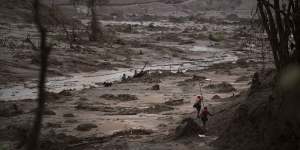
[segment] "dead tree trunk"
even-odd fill
[[[96,0],[90,0],[89,5],[89,6],[91,13],[91,20],[90,29],[91,27],[90,36],[90,41],[99,41],[102,37],[102,31],[98,21],[98,19],[96,11],[97,3],[96,5]]]
[[[300,10],[298,10],[294,17],[295,23],[295,31],[294,35],[295,41],[295,53],[297,61],[300,62]]]
[[[39,83],[38,88],[38,96],[37,100],[38,104],[38,107],[36,111],[34,122],[32,129],[30,133],[30,137],[26,146],[27,150],[34,150],[38,149],[39,138],[40,134],[43,116],[43,114],[45,107],[45,103],[46,95],[45,86],[47,71],[48,63],[48,59],[50,51],[50,47],[47,46],[47,31],[43,24],[41,20],[40,9],[40,4],[39,0],[34,0],[33,5],[33,10],[34,20],[38,30],[40,34],[40,57],[41,61],[40,66]]]
[[[299,10],[298,6],[299,4],[299,0],[258,0],[258,9],[265,29],[269,39],[274,58],[274,62],[276,67],[279,71],[284,68],[288,65],[292,63],[300,63],[300,54],[299,50],[300,46],[299,37],[300,33],[299,28],[300,23],[299,20]],[[296,49],[292,46],[289,45],[296,45]],[[284,5],[287,1],[288,5]]]

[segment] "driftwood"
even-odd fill
[[[138,78],[142,77],[147,74],[147,71],[144,71],[144,70],[148,64],[149,63],[145,63],[145,64],[141,70],[140,72],[134,74],[133,78]]]

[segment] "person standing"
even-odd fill
[[[203,128],[206,129],[206,123],[208,120],[208,116],[214,116],[209,112],[207,107],[204,107],[204,109],[201,114],[201,119],[203,124]]]
[[[196,100],[193,106],[197,111],[197,118],[200,118],[200,113],[203,101],[203,96],[197,96]]]

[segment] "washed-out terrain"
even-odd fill
[[[244,14],[243,5],[231,11],[221,10],[217,11],[214,7],[222,7],[219,3],[214,4],[210,11],[201,10],[207,13],[192,18],[193,13],[185,12],[183,8],[187,10],[197,2],[190,0],[173,4],[165,3],[160,6],[161,2],[147,2],[140,5],[148,9],[143,14],[129,15],[134,10],[139,13],[141,8],[129,3],[123,5],[117,0],[110,3],[115,5],[99,8],[100,20],[102,26],[111,40],[105,43],[89,42],[82,37],[82,42],[77,43],[70,47],[68,41],[64,39],[58,29],[52,28],[49,34],[49,41],[54,44],[50,57],[47,84],[47,107],[43,123],[42,140],[45,147],[64,146],[68,149],[199,149],[213,149],[209,143],[217,138],[220,133],[224,131],[230,117],[249,87],[253,73],[258,69],[262,69],[263,65],[256,65],[261,61],[260,44],[247,42],[253,35],[248,32],[248,18]],[[17,18],[15,22],[8,19],[0,22],[1,41],[0,70],[0,142],[14,149],[16,145],[21,145],[26,138],[26,133],[32,120],[36,106],[36,101],[39,65],[38,52],[34,50],[28,39],[36,44],[38,34],[33,24]],[[204,103],[214,115],[209,121],[207,132],[204,137],[188,138],[177,137],[176,127],[180,125],[182,120],[187,117],[196,117],[193,105],[196,95],[204,95]],[[83,28],[89,24],[89,18],[84,13],[86,8],[80,5],[75,8],[70,4],[62,1],[59,5],[65,12],[67,16],[72,14]],[[107,17],[113,10],[119,12],[128,12],[126,16]],[[175,8],[179,8],[177,14],[167,15],[162,12],[176,12]],[[229,16],[223,13],[217,17],[209,16],[221,12],[228,12]],[[105,87],[102,82],[112,82],[112,86]],[[142,76],[134,77],[135,72],[144,72]],[[150,20],[148,16],[155,16],[160,19]],[[1,11],[13,12],[8,7]],[[124,73],[127,79],[121,79]],[[152,14],[159,11],[163,13]]]

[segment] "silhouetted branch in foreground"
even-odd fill
[[[38,97],[37,99],[38,105],[35,116],[34,123],[32,129],[30,133],[30,137],[28,140],[27,146],[27,150],[36,150],[38,147],[39,139],[41,128],[43,118],[43,114],[45,107],[45,101],[46,95],[45,86],[47,71],[48,63],[48,59],[50,51],[51,48],[47,46],[47,31],[45,27],[44,27],[41,19],[40,6],[40,1],[38,0],[34,0],[33,3],[33,9],[34,21],[38,30],[40,34],[40,48],[39,46],[40,52],[40,71],[39,78],[38,93]]]
[[[257,0],[258,4],[258,7],[262,21],[264,27],[269,39],[274,58],[276,69],[281,70],[292,63],[299,64],[300,62],[300,10],[299,8],[300,4],[299,0],[285,0],[287,1],[281,0]]]

